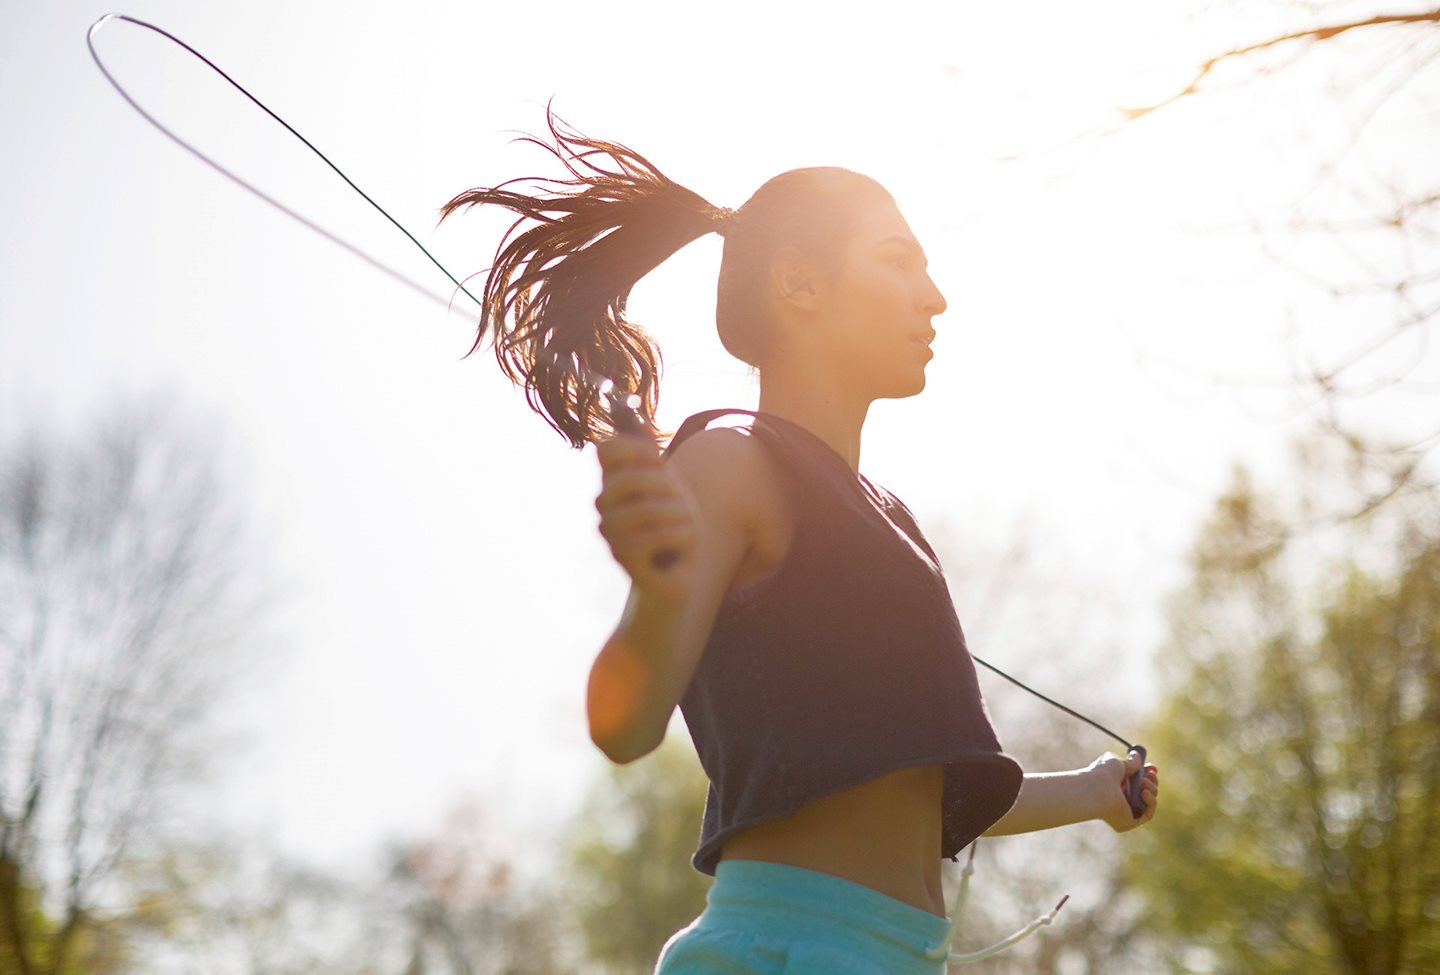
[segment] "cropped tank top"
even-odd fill
[[[738,429],[760,440],[779,470],[796,519],[792,541],[782,564],[765,577],[725,597],[680,707],[709,784],[693,867],[713,877],[725,840],[744,827],[789,815],[807,803],[904,767],[943,766],[940,857],[951,859],[1010,809],[1020,789],[1023,770],[1000,746],[981,696],[974,667],[937,557],[902,501],[853,471],[843,457],[811,431],[774,415],[744,410],[711,410],[687,418],[671,441],[664,456],[719,417],[747,413],[755,420]]]

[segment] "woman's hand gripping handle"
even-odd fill
[[[1124,759],[1107,752],[1090,765],[1090,769],[1099,788],[1099,817],[1118,832],[1124,832],[1149,822],[1155,814],[1158,806],[1158,767],[1146,763],[1146,752],[1143,746],[1131,745],[1128,756]]]
[[[601,516],[600,531],[610,545],[613,555],[631,577],[637,588],[673,603],[683,602],[689,587],[689,564],[695,545],[695,520],[692,500],[680,480],[666,469],[657,447],[624,395],[607,395],[617,435],[596,446],[602,469],[602,490],[595,503]]]

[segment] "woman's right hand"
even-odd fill
[[[684,483],[664,464],[655,443],[643,435],[621,433],[596,445],[602,472],[602,488],[594,503],[601,517],[599,528],[617,562],[626,570],[638,591],[672,605],[682,605],[688,598],[694,575],[696,536],[695,503]],[[672,553],[670,562],[659,556],[662,552]]]

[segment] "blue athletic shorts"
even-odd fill
[[[693,922],[673,935],[663,948],[652,975],[946,975],[946,960],[925,958],[926,949],[939,945],[949,932],[948,920],[862,885],[810,869],[762,861],[737,859],[719,861],[705,909]]]

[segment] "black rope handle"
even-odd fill
[[[645,426],[630,404],[628,395],[622,392],[616,392],[612,389],[606,391],[605,395],[609,403],[609,411],[618,433],[648,437]],[[673,548],[665,548],[652,553],[651,563],[656,569],[665,570],[679,560],[680,552]]]

